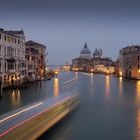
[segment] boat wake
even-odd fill
[[[62,83],[62,85],[66,85],[71,83],[75,81],[76,79],[77,81],[78,76],[76,76],[72,79]]]

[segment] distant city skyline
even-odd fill
[[[71,60],[74,58],[79,57],[81,50],[86,42],[88,46],[92,53],[94,52],[95,48],[101,48],[103,51],[103,56],[108,56],[114,59],[118,57],[120,49],[129,45],[136,44],[140,44],[140,31],[139,27],[140,23],[140,19],[139,17],[140,11],[139,4],[140,6],[140,1],[136,0],[72,0],[23,0],[25,1],[15,0],[10,1],[8,0],[0,0],[1,3],[0,8],[0,28],[3,28],[7,30],[18,30],[23,29],[26,36],[26,40],[32,40],[38,42],[47,46],[48,56],[48,64],[63,64],[67,62],[71,63]]]

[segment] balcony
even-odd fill
[[[15,73],[17,71],[15,69],[12,69],[8,70],[8,73]]]
[[[5,56],[5,59],[9,62],[15,62],[15,58],[10,56]]]

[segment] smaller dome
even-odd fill
[[[94,54],[95,55],[100,55],[100,53],[96,48]]]
[[[84,46],[85,47],[81,50],[80,54],[91,54],[91,52],[88,48],[86,42]]]

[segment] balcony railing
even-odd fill
[[[7,61],[11,61],[14,62],[15,61],[15,57],[7,56],[5,56],[5,58]]]
[[[17,71],[15,69],[11,69],[7,71],[10,73],[15,73]]]

